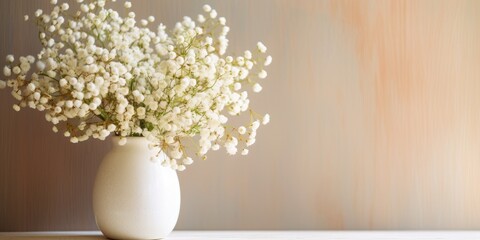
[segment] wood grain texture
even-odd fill
[[[256,144],[247,157],[229,157],[222,153],[212,154],[207,161],[198,161],[187,171],[179,174],[182,187],[182,208],[177,229],[472,229],[480,227],[480,105],[480,2],[473,0],[315,1],[263,0],[208,1],[231,25],[229,53],[237,53],[254,48],[257,41],[262,40],[267,46],[274,59],[262,94],[253,96],[253,106],[261,112],[269,112],[273,118],[271,124],[260,130]],[[40,113],[29,111],[15,113],[11,110],[12,98],[6,91],[1,91],[0,99],[0,231],[53,230],[85,230],[96,229],[91,204],[91,190],[98,163],[111,146],[108,142],[93,141],[74,145],[52,132]],[[48,1],[11,0],[0,2],[0,57],[9,53],[30,54],[38,51],[35,28],[22,20],[23,14],[48,5]],[[152,15],[170,27],[184,15],[196,16],[206,1],[143,0],[134,2],[133,10],[141,17]]]

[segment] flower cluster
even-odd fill
[[[255,51],[245,51],[242,56],[224,56],[229,42],[226,36],[229,31],[225,18],[217,16],[217,12],[208,5],[203,6],[204,14],[198,16],[197,22],[186,16],[168,34],[165,26],[160,24],[155,33],[149,29],[155,20],[153,16],[140,20],[138,25],[134,11],[123,17],[115,10],[106,8],[106,0],[99,0],[88,3],[78,0],[80,11],[72,11],[67,3],[58,4],[56,0],[51,0],[53,8],[49,14],[37,9],[34,20],[40,30],[39,38],[43,48],[36,57],[30,56],[19,57],[18,61],[11,55],[6,56],[7,64],[2,71],[8,80],[0,80],[0,88],[11,87],[13,95],[19,102],[12,107],[17,111],[26,106],[45,112],[46,120],[52,123],[54,132],[60,132],[74,143],[93,138],[103,140],[113,134],[121,137],[120,143],[125,144],[128,136],[144,136],[151,142],[150,147],[159,149],[159,154],[164,154],[163,165],[180,171],[193,162],[191,155],[205,159],[207,152],[224,147],[229,154],[236,154],[239,148],[242,155],[248,154],[248,147],[254,143],[258,126],[269,123],[269,114],[262,116],[250,109],[247,88],[257,93],[262,90],[259,80],[268,76],[264,69],[273,59],[266,54],[267,47],[259,42]],[[229,126],[229,116],[236,116],[249,111],[250,123],[244,126]],[[124,8],[130,8],[132,4],[125,1]],[[28,14],[23,19],[30,20]]]

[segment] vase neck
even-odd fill
[[[148,149],[148,147],[149,141],[144,137],[127,137],[127,141],[126,144],[122,145],[120,145],[120,142],[121,138],[116,136],[111,138],[113,139],[112,140],[114,147],[125,148],[135,148]]]

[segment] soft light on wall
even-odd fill
[[[180,175],[183,203],[177,229],[467,229],[480,227],[480,194],[477,186],[480,181],[480,37],[480,2],[472,0],[333,1],[243,0],[223,1],[207,1],[227,18],[232,30],[229,36],[231,51],[239,52],[253,47],[259,39],[265,42],[274,58],[262,95],[254,96],[257,109],[272,114],[271,124],[264,128],[247,158],[232,158],[223,153],[214,154],[206,161],[198,162]],[[28,111],[13,114],[11,96],[5,91],[0,93],[0,231],[49,230],[78,230],[95,229],[91,203],[91,189],[98,164],[111,143],[95,141],[73,145],[61,136],[53,134],[41,114]],[[37,33],[33,25],[23,22],[23,14],[49,5],[48,0],[38,1],[0,1],[0,57],[13,51],[22,54],[36,52],[40,46],[31,44]],[[133,8],[141,16],[155,15],[158,21],[171,26],[185,15],[196,16],[206,1],[139,1]]]

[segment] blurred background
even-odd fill
[[[240,54],[247,49],[255,49],[257,41],[265,42],[273,59],[262,93],[253,95],[252,106],[261,113],[269,112],[272,120],[268,126],[260,128],[256,143],[248,156],[229,157],[224,151],[209,155],[209,160],[196,162],[187,171],[179,173],[182,191],[182,206],[177,229],[208,230],[397,229],[479,229],[480,222],[480,1],[472,0],[317,1],[313,0],[213,0],[209,1],[142,0],[132,2],[138,19],[154,15],[157,23],[163,22],[170,28],[184,16],[198,16],[204,3],[208,3],[227,19],[227,23],[231,28],[229,54]],[[92,207],[92,189],[97,167],[112,144],[95,140],[73,145],[62,136],[53,132],[41,113],[26,109],[17,114],[12,110],[13,99],[8,91],[0,91],[0,231],[96,230]],[[49,9],[49,0],[0,0],[0,67],[5,64],[4,56],[11,53],[17,56],[37,53],[40,49],[35,24],[23,21],[23,14],[32,15],[37,8]],[[126,10],[117,3],[117,9],[126,15]]]

